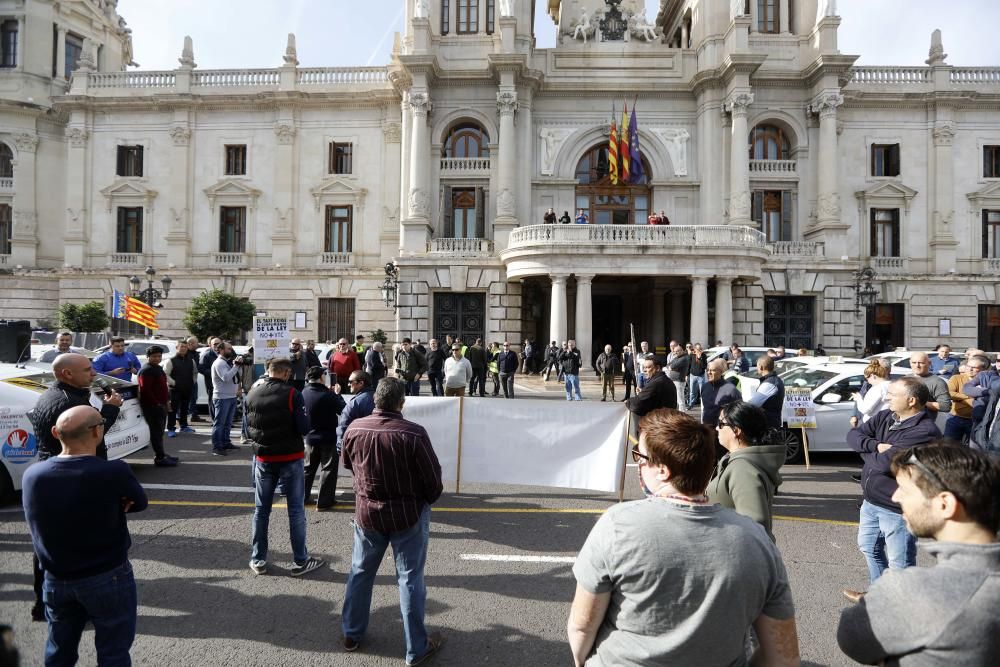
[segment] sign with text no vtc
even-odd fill
[[[812,399],[811,390],[807,388],[786,388],[782,414],[783,419],[787,424],[788,428],[816,428],[816,422],[815,405]]]
[[[285,357],[289,356],[290,338],[288,320],[284,318],[255,317],[253,333],[254,364],[262,364],[273,357]]]

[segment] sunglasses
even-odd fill
[[[635,463],[639,463],[645,461],[650,461],[650,456],[640,453],[638,445],[635,445],[631,450],[632,458]]]
[[[954,491],[951,491],[941,480],[939,476],[918,459],[916,452],[912,452],[904,465],[916,467],[920,472],[926,478],[943,492],[947,492],[957,496]]]
[[[731,424],[725,421],[720,420],[718,423],[717,428],[720,429],[727,427],[733,428]]]

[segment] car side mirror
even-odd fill
[[[834,404],[842,402],[842,397],[838,394],[832,392],[823,395],[820,399],[820,402],[824,404]]]

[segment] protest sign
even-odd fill
[[[290,338],[288,320],[284,318],[270,317],[254,317],[253,332],[254,364],[264,364],[268,360],[275,357],[285,357],[289,356]]]

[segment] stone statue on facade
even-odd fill
[[[288,33],[285,53],[283,59],[285,66],[293,67],[298,65],[296,43],[296,39],[294,33]]]
[[[637,13],[630,16],[627,21],[628,29],[625,34],[625,40],[628,41],[629,34],[649,42],[655,41],[658,38],[656,26],[647,22],[645,16]]]
[[[555,168],[555,161],[560,147],[567,137],[575,131],[573,128],[541,128],[540,135],[541,161],[540,159],[541,173],[544,175],[553,175]]]
[[[425,19],[429,18],[429,0],[415,0],[413,18]]]
[[[928,59],[924,62],[928,65],[932,66],[945,63],[947,55],[944,51],[942,39],[942,34],[940,29],[935,29],[932,33]]]
[[[589,36],[594,34],[596,29],[592,22],[593,18],[586,8],[582,8],[581,12],[577,23],[572,27],[573,31],[573,39],[582,39],[586,45]]]
[[[500,12],[500,17],[514,17],[516,10],[516,0],[499,0]]]
[[[675,176],[688,176],[688,143],[691,136],[687,129],[679,128],[656,128],[651,131],[658,136],[664,143],[667,149],[667,153],[671,160]]]
[[[837,0],[818,0],[817,5],[816,23],[820,23],[824,18],[838,16],[837,5]]]
[[[190,69],[197,66],[194,60],[193,51],[193,39],[189,36],[185,36],[181,56],[178,61],[183,69]]]
[[[732,19],[741,16],[746,15],[747,11],[746,10],[746,0],[731,0],[731,5],[730,18]]]

